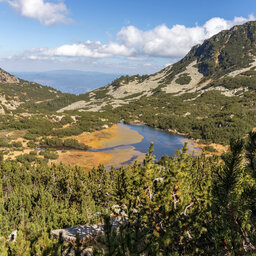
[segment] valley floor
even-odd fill
[[[59,154],[59,158],[53,162],[58,163],[62,162],[62,163],[73,166],[79,165],[88,171],[95,166],[101,164],[105,165],[108,169],[112,166],[119,167],[124,163],[128,162],[132,159],[140,162],[144,159],[144,154],[138,151],[133,147],[128,145],[138,143],[144,138],[139,133],[135,131],[122,126],[114,125],[109,128],[94,132],[91,133],[85,132],[80,135],[70,137],[76,140],[89,146],[92,150],[92,151],[88,151],[70,150],[64,153]],[[95,150],[102,149],[106,148],[113,148],[102,152],[92,152]],[[114,148],[117,146],[121,146],[123,147]]]

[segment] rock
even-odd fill
[[[104,231],[104,225],[102,224],[96,224],[94,225],[80,225],[68,228],[55,230],[52,231],[52,236],[57,239],[62,235],[63,240],[66,241],[71,242],[75,242],[76,240],[76,236],[78,235],[81,240],[84,240],[93,239],[97,237],[102,235]],[[111,217],[112,229],[112,231],[118,227],[121,224],[125,223],[126,219],[127,219],[126,214],[121,213],[122,217]]]
[[[10,241],[15,242],[17,238],[17,232],[19,231],[16,230],[12,232],[8,237],[8,241]]]
[[[76,235],[80,235],[79,236],[81,240],[86,239],[92,237],[90,238],[96,237],[102,234],[103,234],[104,229],[104,225],[81,225],[73,227],[72,227],[64,229],[53,230],[52,233],[52,235],[53,237],[58,239],[61,234],[65,242],[66,241],[71,241],[71,242],[76,240]]]
[[[0,83],[18,83],[20,82],[18,78],[12,75],[11,75],[3,70],[1,68],[0,71]]]

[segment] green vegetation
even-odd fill
[[[0,234],[2,255],[17,255],[18,251],[25,255],[66,255],[62,252],[73,248],[77,255],[82,255],[82,249],[88,246],[93,246],[95,255],[217,255],[221,254],[252,255],[256,250],[255,246],[256,240],[254,225],[256,216],[255,212],[256,184],[255,173],[256,133],[250,133],[248,140],[245,145],[241,139],[232,140],[230,146],[230,152],[218,157],[193,157],[186,154],[186,146],[173,157],[164,156],[158,163],[154,163],[153,144],[146,155],[143,165],[135,164],[117,170],[113,168],[108,172],[102,165],[94,169],[88,174],[79,168],[72,168],[61,165],[57,166],[48,166],[43,163],[39,163],[24,165],[10,161],[1,162],[0,175],[0,221],[1,227]],[[93,241],[87,240],[83,242],[71,243],[51,239],[50,234],[52,229],[63,228],[85,223],[97,223],[101,220],[105,222],[104,235]],[[118,228],[112,231],[111,217],[112,213],[125,221]],[[18,229],[18,234],[16,242],[7,241],[7,237],[14,229]],[[242,158],[246,150],[246,159]]]
[[[154,128],[159,128],[165,130],[171,129],[187,135],[189,137],[200,139],[201,142],[207,144],[211,142],[227,145],[233,136],[242,137],[254,128],[256,121],[256,106],[255,99],[256,95],[255,91],[246,92],[244,97],[227,97],[222,95],[220,91],[208,91],[197,98],[198,94],[186,94],[179,96],[174,96],[162,92],[157,94],[153,97],[144,97],[137,101],[133,102],[119,108],[112,110],[120,115],[120,119],[124,119],[128,123],[136,119]]]
[[[227,77],[217,80],[212,83],[207,86],[209,87],[222,86],[228,89],[236,89],[241,88],[239,89],[248,88],[255,91],[256,87],[256,77],[255,75],[251,76],[245,75],[239,75],[241,76],[231,77]]]
[[[9,98],[17,97],[18,100],[22,102],[26,102],[27,100],[31,100],[34,102],[38,101],[42,101],[56,98],[56,96],[60,96],[62,93],[52,88],[47,86],[43,86],[39,84],[30,82],[21,82],[23,83],[14,84],[16,83],[10,84],[8,83],[4,84],[0,83],[0,90],[1,94],[8,95]]]
[[[185,85],[190,83],[191,79],[191,78],[188,73],[185,73],[180,75],[179,74],[179,78],[175,80],[175,82],[181,85]]]
[[[18,156],[17,155],[16,160],[21,163],[25,163],[29,162],[29,163],[33,162],[37,160],[37,157],[35,155],[31,154],[23,154]]]
[[[121,99],[124,100],[135,98],[142,95],[144,93],[138,92],[140,93],[135,93],[130,95],[123,98]]]
[[[51,150],[46,150],[44,151],[40,151],[39,155],[45,156],[44,157],[45,159],[49,159],[53,160],[58,159],[59,155],[58,157],[58,153]]]
[[[209,152],[215,152],[216,154],[217,151],[214,147],[210,146],[205,146],[204,149],[205,150]]]
[[[15,148],[20,148],[22,147],[22,143],[19,141],[15,142],[17,141],[9,142],[10,141],[6,138],[0,138],[0,147],[4,147]]]
[[[72,149],[87,150],[88,148],[88,146],[83,143],[79,143],[76,139],[65,139],[63,142],[61,139],[57,138],[43,138],[40,142],[40,147],[60,148],[63,149]]]
[[[29,108],[32,113],[36,110],[36,105],[42,102],[46,102],[51,101],[63,95],[62,93],[52,88],[47,86],[43,86],[39,84],[20,80],[20,83],[0,83],[1,105],[1,110],[3,107],[4,113],[23,113],[28,111]]]
[[[47,101],[36,103],[30,102],[26,103],[23,105],[23,109],[21,111],[25,109],[32,113],[37,112],[35,113],[54,112],[78,100],[78,96],[70,94],[62,94],[58,97],[55,97],[54,99]]]
[[[122,84],[127,84],[131,82],[138,81],[136,82],[141,83],[143,82],[149,78],[149,75],[142,75],[142,76],[138,74],[136,75],[131,76],[125,75],[127,76],[122,76],[119,78],[118,78],[111,83],[112,86],[117,89]]]
[[[204,42],[196,51],[195,55],[200,63],[198,66],[199,70],[206,76],[219,77],[230,72],[234,70],[243,68],[248,67],[253,58],[251,56],[256,54],[256,51],[253,45],[256,39],[255,28],[256,30],[256,22],[249,22],[241,26],[236,26],[232,29],[228,31],[223,31],[209,39]]]

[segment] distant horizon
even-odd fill
[[[152,74],[181,59],[195,45],[200,43],[223,30],[229,29],[233,26],[256,20],[253,11],[256,7],[255,0],[242,0],[225,1],[217,0],[213,2],[200,0],[194,1],[186,0],[179,2],[164,0],[160,2],[153,0],[146,0],[123,2],[115,0],[93,2],[85,0],[70,1],[66,0],[0,0],[0,23],[5,25],[0,26],[0,32],[2,36],[0,42],[0,67],[9,72],[45,72],[57,70],[76,70],[84,72],[91,72],[127,74]]]
[[[82,70],[74,69],[56,69],[54,70],[48,70],[32,71],[9,71],[7,72],[20,73],[38,73],[55,72],[59,72],[66,71],[77,72],[88,73],[92,73],[109,74],[115,74],[119,75],[117,74],[123,75],[123,73],[115,73],[95,71]]]
[[[27,72],[9,72],[12,74],[21,79],[49,86],[60,91],[64,93],[71,93],[76,95],[86,93],[93,90],[106,85],[110,83],[124,74],[111,73],[95,72],[91,72],[75,70],[51,70],[49,71]]]

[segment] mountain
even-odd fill
[[[232,134],[241,135],[249,131],[255,126],[256,120],[255,92],[256,86],[256,22],[252,21],[243,25],[235,26],[231,29],[221,32],[207,40],[201,45],[195,45],[182,60],[154,74],[141,76],[122,76],[110,84],[73,99],[71,104],[57,110],[58,112],[71,111],[109,111],[116,112],[126,120],[138,120],[151,126],[168,130],[174,130],[194,138],[200,138],[203,142],[211,141],[222,143],[227,143]]]
[[[255,76],[254,70],[256,66],[256,22],[252,21],[240,26],[236,26],[227,31],[223,31],[206,41],[201,45],[194,46],[189,53],[180,61],[152,75],[138,76],[123,76],[106,86],[88,93],[90,105],[86,100],[86,109],[94,111],[99,109],[99,103],[103,107],[108,104],[115,107],[135,101],[144,96],[149,97],[154,95],[158,92],[163,92],[178,96],[187,93],[193,93],[197,92],[201,94],[213,89],[219,90],[224,95],[234,95],[237,91],[241,91],[241,95],[247,88],[242,81]],[[232,84],[237,82],[235,78],[241,79],[241,86]],[[75,109],[71,106],[68,106],[69,109]],[[250,85],[254,90],[256,86]]]
[[[42,102],[46,102],[51,100],[55,100],[64,94],[52,88],[47,86],[43,86],[34,82],[25,81],[14,76],[8,73],[2,69],[0,69],[0,113],[3,114],[8,113],[12,113],[18,110],[19,112],[26,111],[24,108],[25,104],[27,106],[34,103],[38,104]]]
[[[97,72],[89,72],[73,70],[54,70],[56,71],[34,72],[14,72],[13,74],[19,77],[28,81],[31,81],[50,86],[62,92],[67,93],[79,94],[88,92],[100,87],[111,82],[120,76],[120,74],[112,74]]]
[[[203,143],[209,143],[213,142],[226,145],[233,136],[242,137],[254,128],[256,123],[256,20],[240,26],[236,26],[229,30],[223,31],[207,40],[203,44],[194,46],[182,60],[152,75],[146,75],[122,76],[107,85],[84,94],[78,95],[63,93],[47,86],[43,86],[34,82],[28,82],[11,75],[0,69],[0,113],[52,113],[60,115],[64,112],[68,116],[76,116],[80,121],[79,127],[77,122],[72,125],[73,132],[77,132],[93,123],[94,129],[120,121],[145,123],[150,126],[182,134],[191,138],[199,139]],[[53,74],[65,79],[65,70]],[[73,76],[82,80],[83,74],[76,72]]]

